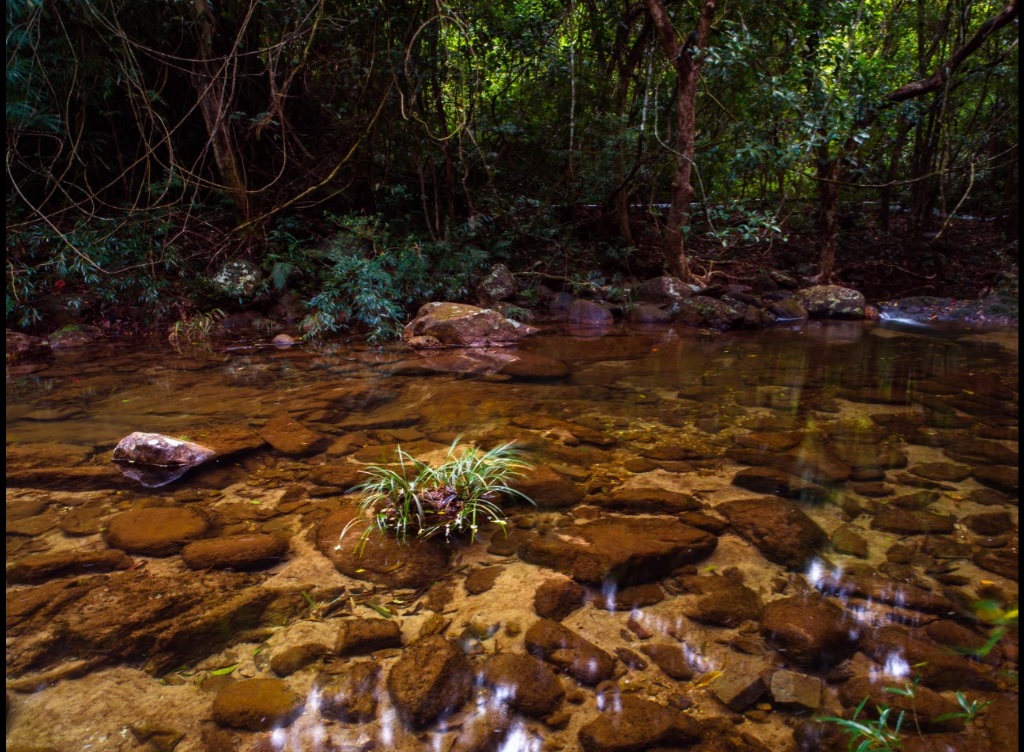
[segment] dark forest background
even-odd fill
[[[1018,0],[689,0],[94,0],[8,0],[6,118],[7,326],[37,332],[77,319],[123,331],[184,320],[202,311],[278,305],[284,297],[302,312],[304,330],[315,335],[349,327],[385,338],[425,299],[469,299],[475,281],[495,263],[505,263],[524,282],[523,303],[545,286],[626,296],[631,281],[667,272],[696,283],[748,279],[772,267],[815,281],[837,281],[876,294],[979,295],[1017,291]],[[250,263],[257,283],[230,297],[212,278],[231,259]]]

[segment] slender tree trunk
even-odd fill
[[[1003,228],[1008,240],[1017,240],[1019,236],[1019,191],[1018,158],[1017,149],[1012,149],[1007,164],[1004,169],[1004,203],[1008,207],[1008,211],[1003,221]]]
[[[704,0],[695,30],[685,43],[681,43],[662,0],[647,0],[648,9],[662,50],[676,71],[675,102],[675,141],[676,167],[672,185],[671,201],[662,235],[662,247],[665,263],[672,275],[689,282],[691,278],[683,228],[689,218],[689,208],[694,196],[691,180],[695,150],[696,96],[702,64],[701,53],[706,49],[717,0]]]
[[[821,239],[819,262],[820,272],[817,281],[826,284],[831,282],[837,253],[839,230],[838,216],[840,193],[840,179],[842,175],[842,166],[839,158],[822,154],[819,158],[817,169],[819,204],[818,226]]]
[[[227,88],[228,79],[235,74],[230,61],[216,59],[213,47],[213,39],[216,21],[212,10],[205,0],[193,0],[193,8],[199,32],[199,53],[191,77],[193,87],[197,92],[199,108],[205,124],[213,157],[223,187],[232,201],[236,223],[240,225],[249,221],[251,212],[244,174],[230,125],[229,117],[231,104]]]
[[[888,232],[890,227],[892,196],[892,186],[896,179],[903,152],[911,126],[910,121],[904,120],[899,124],[896,138],[893,143],[888,167],[886,173],[883,186],[880,190],[879,203],[879,224],[884,231]]]
[[[451,145],[451,134],[448,123],[448,117],[443,98],[440,43],[440,9],[435,1],[434,10],[438,15],[437,28],[431,28],[429,39],[432,71],[431,76],[435,114],[437,121],[438,134],[437,136],[442,154],[445,178],[445,216],[448,223],[454,222],[456,214],[456,201],[457,183]],[[439,236],[447,235],[446,229],[437,226],[436,230]]]

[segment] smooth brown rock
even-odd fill
[[[381,669],[379,664],[369,661],[358,661],[346,664],[344,674],[327,676],[320,684],[321,696],[321,713],[324,717],[346,723],[365,723],[375,718],[377,709],[377,694],[376,689]]]
[[[732,481],[732,485],[757,493],[771,494],[812,504],[822,503],[828,499],[828,491],[823,487],[817,484],[808,482],[788,473],[768,467],[755,467],[737,472]]]
[[[646,655],[669,677],[678,681],[687,681],[693,678],[694,670],[688,661],[683,646],[679,644],[651,643],[640,646],[641,652]]]
[[[859,630],[858,625],[839,607],[827,600],[812,596],[797,596],[769,602],[765,607],[761,623],[761,633],[788,663],[803,667],[830,667],[845,659],[856,645],[854,636]]]
[[[554,712],[561,703],[565,695],[561,682],[543,662],[530,655],[499,654],[488,658],[483,670],[483,681],[503,697],[507,697],[507,702],[510,707],[530,717],[541,718]]]
[[[464,586],[468,594],[472,595],[476,595],[484,593],[492,589],[498,578],[504,570],[504,567],[494,566],[496,567],[486,567],[474,570],[468,574],[464,582]]]
[[[1018,466],[1018,453],[999,442],[972,438],[945,447],[943,453],[955,461],[970,465],[983,465],[988,464]]]
[[[260,437],[273,447],[276,451],[286,455],[295,456],[303,456],[316,453],[323,450],[329,441],[327,437],[308,428],[289,416],[285,415],[280,415],[267,422],[259,431]]]
[[[357,505],[342,507],[324,518],[317,530],[315,542],[317,547],[334,565],[339,572],[355,579],[366,580],[394,588],[419,588],[429,586],[447,572],[449,552],[441,539],[414,539],[404,544],[392,537],[373,530],[364,541],[362,535],[370,521],[360,520],[342,537],[348,523],[359,515]]]
[[[5,570],[8,584],[18,584],[39,582],[57,577],[104,572],[128,568],[133,561],[121,551],[115,550],[84,551],[80,550],[66,550],[29,555],[21,558]]]
[[[584,752],[634,752],[659,747],[668,748],[687,747],[702,737],[696,723],[681,711],[633,695],[623,695],[616,702],[610,705],[607,712],[582,727],[579,732],[579,741]]]
[[[684,607],[682,612],[687,617],[700,623],[729,627],[739,627],[744,621],[760,619],[763,608],[763,604],[759,595],[748,587],[727,577],[691,577],[680,578],[679,582],[690,592],[698,593],[699,597],[696,602]]]
[[[455,645],[441,636],[434,635],[419,639],[404,650],[402,656],[391,668],[386,681],[389,696],[400,718],[413,729],[420,729],[432,723],[444,714],[458,711],[472,695],[473,671],[464,653]]]
[[[870,524],[873,529],[905,535],[928,534],[947,534],[953,532],[955,528],[956,520],[954,516],[934,513],[924,510],[920,510],[893,508],[886,508],[877,513]]]
[[[996,688],[996,677],[990,673],[990,667],[953,652],[948,647],[924,638],[920,633],[896,626],[882,626],[865,635],[860,644],[860,649],[877,663],[882,666],[896,654],[914,668],[914,674],[922,686],[938,691],[961,691],[971,689],[988,690]]]
[[[605,508],[628,514],[671,514],[695,511],[701,508],[701,502],[692,495],[684,492],[677,492],[658,487],[629,486],[616,488],[607,494],[593,498],[594,502]]]
[[[289,676],[316,661],[321,657],[330,653],[330,648],[322,643],[304,643],[298,645],[294,645],[274,654],[271,658],[270,663],[271,670],[279,677]]]
[[[611,611],[629,611],[658,603],[665,599],[665,592],[657,583],[645,583],[622,588],[617,588],[606,585],[603,589],[602,595],[593,602],[595,607]]]
[[[355,618],[342,621],[338,634],[335,652],[342,656],[371,653],[378,650],[402,647],[402,635],[399,626],[396,622],[385,619],[365,619]]]
[[[301,715],[305,703],[304,699],[291,690],[281,679],[258,678],[245,680],[226,685],[214,701],[212,711],[214,720],[223,726],[249,731],[261,731],[288,726]]]
[[[544,466],[538,466],[524,472],[523,476],[514,480],[510,485],[515,490],[523,494],[541,508],[564,508],[574,506],[583,498],[583,491],[577,484],[548,467]]]
[[[615,659],[609,654],[591,643],[576,633],[551,620],[541,619],[529,628],[524,637],[526,646],[530,653],[554,664],[583,684],[593,686],[611,677],[615,666]]]
[[[1015,527],[1009,511],[1000,511],[968,515],[963,520],[970,530],[978,535],[989,536],[995,536],[1010,531]]]
[[[117,514],[111,518],[105,536],[108,545],[129,553],[152,556],[168,556],[176,553],[189,542],[204,537],[209,527],[207,516],[194,509],[173,507],[146,507]]]
[[[534,596],[534,610],[538,616],[556,621],[560,621],[579,608],[584,604],[586,593],[580,585],[571,579],[567,578],[549,578],[539,585]]]
[[[803,568],[815,556],[827,540],[824,531],[800,509],[798,505],[791,501],[773,497],[757,498],[725,502],[714,509],[728,518],[731,526],[737,533],[757,547],[767,559],[793,569]]]
[[[715,536],[683,524],[672,518],[642,518],[610,516],[592,521],[559,529],[548,535],[535,535],[528,538],[518,553],[523,560],[560,571],[583,583],[596,584],[610,580],[622,586],[656,580],[680,566],[702,560],[713,551],[717,543]]]
[[[190,543],[183,547],[181,555],[186,565],[192,569],[232,569],[238,571],[243,571],[267,568],[280,562],[287,552],[289,545],[287,539],[279,536],[264,534],[245,534],[205,539]]]

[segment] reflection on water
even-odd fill
[[[135,713],[181,731],[180,750],[205,749],[212,697],[188,682],[214,667],[238,665],[226,682],[276,675],[306,700],[296,721],[264,732],[243,731],[219,720],[219,733],[277,750],[473,749],[485,743],[505,752],[578,747],[579,733],[602,714],[629,713],[621,698],[631,693],[706,718],[770,707],[742,729],[772,749],[792,749],[792,728],[812,711],[741,686],[744,673],[772,672],[782,658],[838,696],[800,640],[817,638],[809,624],[769,625],[761,610],[792,601],[794,610],[822,600],[842,607],[842,647],[823,639],[821,651],[859,646],[873,681],[898,685],[915,677],[917,659],[900,647],[872,648],[875,634],[896,625],[918,639],[986,639],[986,627],[969,618],[974,601],[1017,602],[1017,360],[992,334],[910,332],[898,321],[895,328],[813,323],[772,331],[722,334],[670,329],[584,338],[555,333],[528,340],[514,370],[507,352],[464,359],[449,354],[342,348],[176,353],[160,349],[59,354],[44,363],[7,367],[8,672],[13,694],[8,743],[79,749],[86,739],[140,739]],[[528,653],[522,633],[537,620],[535,590],[545,580],[579,573],[557,557],[585,555],[588,542],[573,529],[599,518],[653,514],[711,532],[718,548],[702,560],[646,577],[668,554],[646,550],[647,541],[616,539],[607,548],[632,582],[579,576],[588,593],[560,619],[590,647],[555,648],[543,656],[570,698],[530,716],[514,709],[527,681],[490,685],[475,677],[469,703],[439,710],[423,730],[407,727],[385,677],[376,684],[376,710],[365,724],[324,720],[317,672],[344,673],[348,659],[329,644],[310,650],[310,660],[277,673],[252,657],[266,646],[276,656],[299,646],[296,625],[385,618],[399,623],[403,646],[426,634],[462,635],[474,673],[495,653]],[[361,481],[360,469],[402,448],[421,459],[441,457],[456,436],[488,446],[514,440],[546,474],[528,479],[538,507],[511,508],[513,530],[506,539],[461,544],[436,583],[389,585],[398,564],[371,573],[355,565],[342,575],[312,543],[319,526],[350,503],[344,492]],[[179,540],[159,554],[111,537],[111,519],[152,506],[198,511],[211,522],[205,535],[227,546],[234,536],[261,534],[288,538],[287,560],[245,570],[192,568]],[[111,466],[111,449],[134,430],[223,443],[227,430],[235,442],[254,442],[157,489],[134,485]],[[109,693],[109,680],[89,666],[69,672],[69,661],[88,654],[100,665],[162,666],[151,697],[130,713],[90,715],[88,696]],[[567,668],[591,647],[616,656],[616,669],[595,688],[572,680]],[[1016,688],[963,660],[964,685],[1013,692]],[[750,498],[785,499],[772,518],[720,505]],[[663,590],[631,608],[628,584],[653,579]],[[402,650],[393,647],[371,653],[386,678]],[[601,676],[602,659],[591,655],[576,675]],[[137,749],[133,742],[106,741],[95,749]],[[216,625],[202,622],[213,611],[224,615]],[[302,445],[289,430],[314,437]],[[170,703],[171,689],[189,699]]]

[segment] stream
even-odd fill
[[[279,348],[262,343],[177,350],[166,344],[100,345],[7,365],[7,751],[380,750],[617,752],[644,749],[748,752],[845,749],[850,739],[821,716],[850,716],[865,696],[864,718],[877,718],[879,705],[905,711],[905,749],[998,752],[1017,748],[1017,645],[1018,561],[1018,332],[945,330],[861,322],[806,322],[792,327],[725,333],[671,327],[619,329],[592,337],[551,328],[510,350],[425,352],[331,344]],[[511,441],[530,467],[515,484],[534,504],[506,499],[507,530],[484,526],[473,536],[399,543],[371,536],[364,549],[342,532],[357,513],[365,467],[393,463],[398,449],[436,464],[459,442],[488,448]],[[217,450],[216,458],[162,485],[142,485],[111,461],[117,442],[137,430],[190,440]]]

